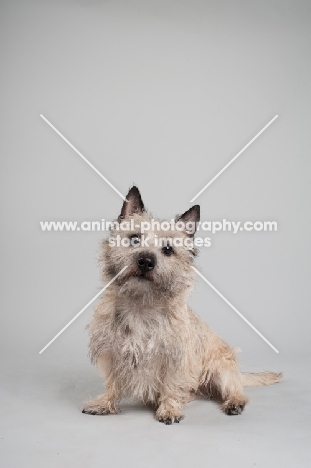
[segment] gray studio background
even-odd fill
[[[1,1],[1,275],[2,419],[1,438],[5,467],[26,466],[156,466],[167,461],[172,466],[206,466],[208,458],[214,466],[272,466],[307,466],[309,401],[307,376],[310,354],[310,149],[310,1],[22,1]],[[118,215],[123,200],[39,117],[42,112],[124,195],[133,183],[139,186],[146,206],[156,215],[167,219],[188,209],[192,198],[276,113],[280,117],[195,201],[201,205],[202,220],[277,220],[278,232],[222,233],[212,235],[212,247],[202,248],[198,263],[204,275],[280,350],[279,356],[249,328],[199,277],[190,305],[232,346],[241,347],[240,362],[246,370],[285,370],[284,382],[274,387],[248,390],[252,402],[241,418],[226,418],[213,403],[195,402],[185,407],[186,419],[179,426],[167,428],[155,422],[150,411],[133,404],[126,405],[120,417],[92,418],[79,413],[84,400],[100,392],[102,383],[88,361],[85,326],[92,316],[91,306],[39,357],[39,350],[102,288],[95,256],[102,233],[41,232],[40,220],[112,220]]]

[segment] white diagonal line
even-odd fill
[[[191,199],[190,202],[191,203],[207,188],[228,168],[251,144],[278,118],[278,115],[277,115],[265,125],[260,132],[259,132],[252,138],[248,144],[244,146],[236,156],[232,158],[230,162],[224,166],[224,167],[217,175],[213,177],[214,178],[198,192],[196,196]]]
[[[40,113],[40,117],[58,134],[75,152],[93,169],[110,187],[125,201],[127,201],[125,197],[105,178],[103,174],[102,174],[90,163],[86,157],[82,155],[82,153],[75,148],[75,146],[70,143],[66,137],[64,137],[60,131],[56,129],[54,125],[47,119],[41,114]]]
[[[118,276],[120,276],[127,267],[126,265],[112,280],[108,282],[96,296],[86,305],[83,308],[75,317],[68,322],[66,326],[62,328],[62,330],[55,335],[55,337],[38,353],[41,354],[69,327],[86,309],[104,292],[115,280]]]
[[[280,353],[279,352],[261,333],[257,330],[257,328],[252,325],[243,315],[243,314],[238,311],[221,293],[203,276],[196,268],[192,266],[193,270],[214,290],[237,314],[258,334],[276,353]]]

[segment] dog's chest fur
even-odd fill
[[[163,380],[164,372],[169,367],[176,369],[181,368],[183,356],[181,344],[176,330],[172,325],[170,316],[164,307],[156,303],[150,304],[137,300],[134,304],[132,299],[123,298],[116,302],[115,319],[114,317],[112,347],[116,376],[123,388],[127,387],[130,393],[148,400],[152,400],[154,394],[158,392]]]
[[[167,313],[164,307],[156,304],[148,304],[138,301],[134,305],[132,301],[123,300],[117,303],[115,317],[115,344],[114,348],[121,354],[123,359],[133,359],[133,366],[137,367],[145,362],[150,362],[151,359],[161,359],[162,356],[174,356],[174,350],[178,346],[176,340],[176,334],[172,327]]]

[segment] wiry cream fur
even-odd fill
[[[135,397],[156,408],[156,419],[166,423],[179,422],[183,416],[182,405],[199,395],[217,399],[227,414],[240,414],[248,400],[242,386],[265,385],[280,381],[281,373],[264,372],[260,373],[240,373],[233,349],[216,335],[206,323],[190,309],[186,301],[194,285],[193,254],[183,247],[174,248],[174,255],[166,257],[158,246],[154,245],[155,230],[147,234],[150,241],[150,247],[110,247],[108,240],[103,241],[100,262],[104,281],[110,281],[124,266],[128,267],[105,292],[95,310],[95,314],[89,326],[91,359],[98,367],[105,379],[106,393],[85,404],[83,412],[91,414],[118,413],[118,403],[122,397]],[[137,189],[133,187],[128,195],[129,204],[122,207],[121,219],[134,219],[136,225],[141,221],[151,220],[151,215],[146,212]],[[138,276],[137,257],[146,250],[155,255],[157,264],[146,280]],[[186,232],[155,232],[161,237],[187,236]],[[185,219],[197,221],[197,212],[190,210],[183,215]],[[129,236],[134,233],[118,231],[111,235]]]

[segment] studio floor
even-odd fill
[[[151,468],[166,465],[173,467],[290,467],[309,467],[311,462],[310,451],[311,436],[310,423],[310,382],[309,363],[307,359],[279,359],[280,366],[284,372],[284,380],[274,386],[246,389],[251,401],[241,416],[231,417],[224,415],[215,403],[198,399],[185,406],[185,419],[179,424],[167,426],[156,421],[151,410],[137,403],[123,402],[121,415],[92,416],[81,413],[83,401],[101,392],[101,380],[86,359],[78,364],[73,359],[55,358],[52,353],[31,360],[15,359],[11,362],[2,363],[1,420],[1,437],[2,467],[48,468],[53,467],[122,467]]]

